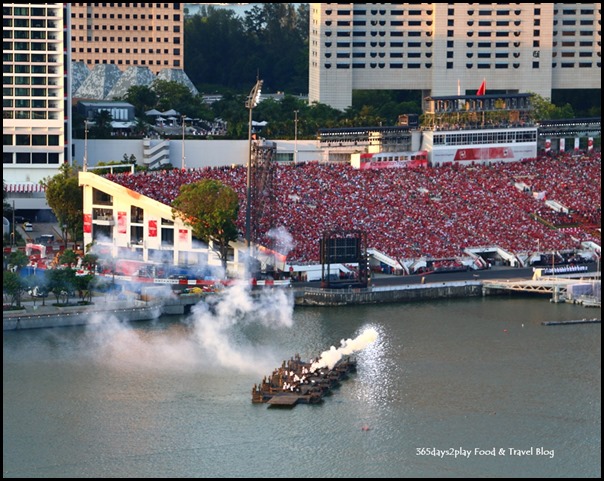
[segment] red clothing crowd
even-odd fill
[[[287,229],[293,239],[293,246],[287,254],[288,263],[319,263],[319,242],[325,231],[360,230],[367,233],[367,246],[399,260],[426,257],[435,259],[461,257],[465,248],[483,248],[495,246],[514,253],[573,249],[578,248],[581,241],[592,240],[600,245],[601,209],[601,156],[600,152],[587,156],[560,155],[556,157],[544,156],[519,162],[485,165],[369,170],[357,170],[346,164],[329,164],[314,162],[274,166],[272,204],[266,211],[271,215],[258,220],[261,244],[281,250],[269,229],[279,227]],[[179,193],[180,186],[206,178],[216,179],[233,188],[240,197],[239,229],[245,232],[246,194],[246,166],[161,171],[133,174],[108,174],[106,178],[149,197],[169,205]],[[552,200],[568,209],[568,213],[556,213],[545,202]],[[529,187],[519,190],[518,183]]]

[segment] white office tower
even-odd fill
[[[71,163],[71,98],[69,84],[69,73],[66,68],[70,64],[69,31],[70,3],[8,3],[3,5],[3,177],[9,193],[8,203],[15,202],[15,209],[33,209],[48,208],[38,182],[46,177],[55,175],[64,162]]]
[[[395,3],[381,4],[355,3],[311,3],[310,7],[309,66],[309,101],[323,103],[342,110],[351,105],[352,90],[421,90],[426,95],[438,96],[475,93],[485,79],[487,92],[495,90],[511,93],[532,92],[550,98],[552,89],[601,89],[601,3]]]

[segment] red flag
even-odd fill
[[[480,86],[476,93],[477,96],[485,95],[486,93],[486,79],[483,79],[483,81]]]

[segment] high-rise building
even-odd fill
[[[183,34],[184,13],[182,3],[71,3],[72,41],[71,49],[73,62],[84,61],[91,69],[98,64],[113,64],[123,71],[132,66],[147,66],[155,75],[165,68],[184,69]]]
[[[550,98],[553,89],[601,89],[601,3],[404,3],[376,4],[354,3],[311,3],[310,7],[309,100],[324,103],[343,110],[352,104],[352,90],[421,90],[426,95],[438,96],[475,93],[485,80],[486,91],[531,92]]]
[[[70,117],[71,107],[70,82],[67,67],[70,63],[69,20],[70,3],[9,3],[3,5],[3,177],[9,193],[9,202],[14,201],[15,209],[34,209],[44,205],[43,195],[38,181],[56,174],[63,163],[71,163],[71,130]]]

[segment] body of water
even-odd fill
[[[599,477],[601,473],[601,324],[542,326],[541,322],[599,316],[600,312],[569,304],[552,304],[545,298],[493,298],[334,308],[292,308],[291,299],[279,291],[257,300],[238,290],[207,308],[204,304],[189,316],[162,318],[158,321],[125,324],[109,319],[95,319],[90,327],[4,332],[3,346],[3,477],[550,477]],[[357,354],[359,371],[317,405],[300,405],[288,410],[251,403],[251,387],[296,352],[308,359],[369,329],[378,331],[378,339]]]

